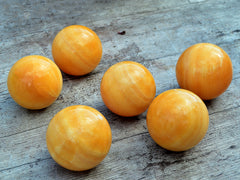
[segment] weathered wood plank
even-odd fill
[[[7,140],[11,141],[6,148],[6,152],[10,155],[17,155],[19,159],[15,157],[9,157],[21,163],[17,165],[15,162],[8,161],[8,167],[12,167],[0,170],[6,177],[23,178],[29,177],[30,179],[34,177],[45,178],[49,178],[62,177],[59,179],[87,177],[85,178],[114,179],[124,177],[129,180],[131,177],[152,179],[153,178],[169,178],[169,179],[182,177],[196,179],[227,178],[236,177],[240,177],[240,173],[237,168],[240,162],[239,155],[240,147],[238,143],[240,139],[238,131],[240,127],[237,117],[239,114],[240,107],[221,113],[216,113],[210,116],[211,120],[215,120],[219,122],[211,121],[207,135],[201,143],[190,151],[179,153],[169,152],[162,149],[154,143],[147,132],[137,133],[133,136],[127,137],[123,139],[115,139],[111,148],[110,153],[104,161],[96,168],[86,173],[72,173],[59,167],[50,157],[44,144],[44,138],[45,128],[33,130],[26,133],[22,137],[17,135]],[[127,132],[131,132],[131,125],[124,128],[130,127]],[[146,122],[143,117],[140,123]],[[11,148],[16,146],[16,150]],[[27,159],[32,159],[28,163]],[[33,149],[37,151],[30,151]]]
[[[35,1],[20,0],[0,1],[0,123],[0,179],[77,179],[81,178],[92,179],[219,179],[240,179],[240,148],[239,144],[240,136],[240,110],[240,63],[239,59],[240,45],[240,2],[236,0],[223,1],[203,0],[189,0],[179,1],[175,0],[127,1],[102,0],[76,1],[72,0],[60,1],[39,0]],[[169,89],[178,87],[175,75],[175,65],[182,51],[191,45],[200,42],[209,42],[219,45],[228,53],[232,60],[234,68],[233,80],[228,90],[221,96],[211,101],[206,101],[210,116],[210,125],[207,135],[201,143],[189,151],[180,153],[175,153],[164,150],[155,144],[147,132],[146,121],[146,113],[134,118],[123,118],[113,114],[106,108],[102,101],[99,89],[101,79],[105,71],[114,63],[125,60],[132,60],[142,63],[152,72],[157,84],[157,94]],[[59,98],[52,106],[40,111],[32,111],[21,108],[13,101],[8,93],[6,82],[8,73],[12,65],[19,59],[26,55],[37,54],[52,58],[51,51],[51,44],[54,37],[59,30],[70,24],[80,24],[88,26],[96,31],[103,43],[103,58],[98,67],[89,75],[82,77],[74,77],[63,74],[64,80],[63,90]],[[45,134],[47,126],[54,114],[65,107],[76,104],[84,104],[94,107],[104,114],[109,121],[113,135],[113,143],[109,154],[101,164],[92,170],[85,172],[72,172],[62,168],[53,161],[47,150],[45,140]],[[117,32],[125,30],[127,34],[120,36]]]

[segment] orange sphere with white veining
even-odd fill
[[[102,79],[101,84],[101,95],[104,102],[107,107],[113,112],[121,116],[127,116],[125,117],[135,116],[140,114],[144,112],[148,107],[152,101],[155,95],[156,91],[156,87],[154,79],[152,75],[147,68],[140,64],[136,62],[130,61],[123,61],[112,66],[106,71]]]
[[[80,105],[74,105],[66,108],[57,113],[50,122],[47,131],[46,135],[46,139],[48,150],[53,159],[60,165],[67,169],[75,171],[82,171],[90,169],[96,166],[105,158],[108,153],[110,149],[112,139],[111,130],[107,120],[105,118],[100,112],[95,109],[88,106]]]
[[[197,95],[204,100],[209,100],[217,97],[223,93],[227,89],[231,82],[232,78],[232,73],[233,73],[231,60],[225,51],[219,47],[215,45],[207,43],[199,43],[201,44],[196,44],[190,47],[183,52],[178,61],[176,67],[176,74],[177,80],[181,88],[187,89],[193,92]]]
[[[47,107],[53,103],[57,99],[61,92],[62,88],[62,75],[59,69],[56,64],[49,59],[45,57],[36,55],[30,55],[32,56],[27,56],[21,59],[14,64],[9,73],[8,78],[7,85],[8,83],[8,89],[10,94],[15,101],[17,103],[23,107],[29,109],[41,109]]]
[[[168,150],[175,151],[184,151],[189,149],[195,146],[202,140],[206,133],[208,128],[209,120],[208,110],[202,100],[198,96],[191,92],[187,90],[181,89],[173,89],[164,92],[159,95],[154,99],[149,108],[147,114],[147,124],[148,130],[151,136],[156,143],[162,147]]]
[[[76,75],[76,76],[88,74],[90,72],[94,70],[99,63],[101,59],[102,53],[102,47],[101,42],[99,38],[96,33],[87,27],[79,25],[72,25],[67,27],[66,27],[59,32],[56,36],[53,42],[52,47],[52,53],[54,60],[61,70],[66,73],[72,75]]]

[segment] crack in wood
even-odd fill
[[[225,112],[226,112],[237,109],[240,107],[240,105],[237,106],[229,108],[223,110],[210,113],[209,116],[220,113]]]
[[[6,138],[16,135],[24,133],[30,131],[41,128],[46,126],[47,128],[48,124],[40,126],[34,128],[28,129],[24,131],[19,132],[12,134],[0,137],[0,139]]]
[[[148,131],[147,132],[143,132],[138,134],[136,134],[126,137],[118,139],[113,140],[112,143],[116,143],[120,141],[121,141],[132,138],[139,136],[145,135],[149,134]]]
[[[0,173],[6,171],[7,171],[18,168],[23,166],[35,164],[40,162],[43,161],[48,160],[53,158],[49,157],[47,158],[42,159],[38,159],[35,161],[26,163],[16,166],[15,166],[8,168],[2,169],[1,168]]]

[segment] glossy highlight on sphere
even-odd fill
[[[53,42],[52,47],[52,53],[54,60],[61,70],[66,73],[72,75],[78,76],[87,74],[94,70],[99,63],[101,59],[102,55],[102,47],[101,42],[99,38],[96,33],[87,27],[79,25],[72,25],[67,27],[66,27],[59,32],[56,36]]]
[[[80,105],[76,105],[74,106],[70,106],[62,110],[56,114],[50,122],[47,131],[46,135],[46,139],[48,150],[53,159],[60,165],[67,169],[75,171],[82,171],[90,169],[98,165],[105,157],[108,153],[110,149],[112,139],[111,130],[107,120],[105,118],[100,112],[95,109],[88,106]]]
[[[112,66],[106,71],[102,79],[101,84],[101,95],[104,102],[107,107],[113,112],[121,116],[129,117],[138,115],[144,112],[148,107],[152,101],[155,95],[156,91],[156,87],[154,79],[152,75],[147,68],[140,64],[136,62],[130,61],[123,61]]]
[[[59,69],[56,64],[49,59],[45,57],[36,55],[30,55],[32,56],[27,56],[19,60],[14,64],[9,73],[7,83],[9,92],[12,97],[15,101],[17,103],[21,106],[28,109],[40,109],[45,108],[52,104],[56,100],[60,94],[62,89],[62,75]]]
[[[191,92],[187,90],[181,89],[173,89],[164,92],[159,95],[154,99],[149,108],[147,114],[147,124],[148,130],[151,136],[156,143],[162,147],[168,150],[175,151],[184,151],[189,149],[195,146],[202,140],[206,133],[208,128],[209,120],[208,110],[202,100],[198,96]]]
[[[180,57],[177,63],[176,68],[176,74],[177,80],[181,88],[183,88],[191,91],[198,95],[198,96],[204,100],[208,100],[213,99],[217,97],[223,93],[228,87],[231,83],[233,70],[231,61],[229,57],[225,51],[219,47],[215,45],[207,43],[199,43],[201,44],[196,44],[186,49]]]

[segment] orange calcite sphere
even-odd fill
[[[192,46],[185,50],[178,60],[176,68],[176,74],[177,80],[181,88],[183,88],[191,91],[198,95],[198,96],[204,100],[209,100],[217,97],[223,93],[227,89],[231,82],[233,70],[231,61],[229,57],[225,51],[219,47],[215,45],[207,43],[201,43]]]
[[[151,73],[142,65],[138,63],[130,61],[123,61],[112,66],[107,70],[102,79],[101,84],[101,95],[104,102],[107,107],[113,112],[121,116],[127,116],[125,117],[135,116],[140,114],[144,112],[148,107],[152,101],[155,96],[156,91],[156,87],[154,79]]]
[[[53,42],[52,47],[52,53],[54,60],[59,67],[62,71],[68,74],[77,76],[81,75],[85,75],[94,70],[99,63],[101,59],[102,55],[102,47],[101,42],[99,38],[96,33],[87,27],[79,25],[73,25],[66,27],[59,32],[56,36]]]
[[[164,148],[168,150],[175,151],[184,151],[189,149],[195,146],[202,140],[206,133],[208,128],[209,120],[208,110],[202,100],[198,96],[191,92],[187,90],[179,89],[173,89],[164,92],[155,98],[151,104],[148,110],[147,115],[147,126],[150,134],[154,141],[159,145]]]
[[[108,153],[110,149],[112,139],[111,130],[107,120],[105,118],[100,112],[93,108],[87,106],[81,105],[74,105],[66,108],[57,113],[50,122],[47,131],[46,135],[46,139],[48,150],[53,159],[60,165],[67,169],[75,171],[82,171],[90,169],[98,165],[105,157]]]
[[[42,56],[34,55],[30,55],[32,56],[27,56],[21,59],[14,64],[9,73],[7,83],[9,92],[12,97],[15,101],[17,103],[21,106],[28,109],[41,109],[47,107],[53,103],[57,99],[61,92],[62,88],[62,75],[59,69],[54,62],[47,58]]]

